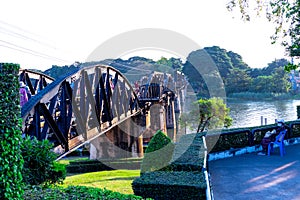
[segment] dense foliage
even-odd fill
[[[224,84],[223,88],[226,92],[226,96],[230,96],[232,94],[245,92],[260,93],[288,93],[291,86],[288,75],[284,68],[289,62],[285,59],[275,60],[267,65],[269,66],[262,68],[251,68],[243,62],[241,56],[235,53],[222,49],[219,47],[213,46],[215,47],[206,47],[205,50],[212,59],[219,73]],[[183,71],[196,94],[197,94],[198,98],[209,98],[210,94],[209,87],[212,87],[209,82],[205,82],[202,76],[194,66],[189,61],[192,57],[197,55],[199,51],[194,51],[188,56],[187,61],[183,66]],[[215,75],[215,80],[219,79],[217,75]]]
[[[20,145],[21,141],[21,133],[20,110],[20,105],[19,107],[20,100],[18,88],[19,88],[18,74],[19,74],[19,64],[0,63],[0,132],[1,130],[0,137],[0,199],[22,199],[23,192],[22,187],[22,175],[21,173],[23,165],[23,159],[21,155]]]
[[[21,147],[22,155],[24,159],[24,167],[22,171],[23,178],[26,185],[41,185],[39,184],[47,185],[51,184],[60,183],[65,179],[66,175],[66,169],[64,165],[54,162],[57,156],[52,150],[51,152],[52,144],[47,140],[39,141],[35,138],[31,139],[30,137],[26,137],[21,143]]]

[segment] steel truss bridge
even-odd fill
[[[29,70],[20,70],[19,76],[20,80],[26,84],[31,94],[31,96],[26,104],[21,108],[22,126],[23,135],[34,136],[39,140],[49,139],[53,144],[56,152],[62,157],[71,152],[81,147],[94,141],[98,138],[105,136],[116,146],[127,151],[136,151],[137,154],[142,152],[141,139],[147,127],[155,127],[167,131],[167,129],[176,129],[176,113],[180,112],[183,91],[187,85],[184,77],[181,73],[177,72],[172,75],[158,72],[154,72],[148,76],[142,77],[139,81],[138,87],[133,87],[122,73],[112,67],[103,65],[97,65],[88,67],[80,68],[63,76],[56,80],[44,74]],[[152,105],[159,105],[164,110],[160,114],[151,112]],[[159,118],[159,126],[153,125],[153,118]],[[104,143],[98,142],[97,147]],[[152,119],[147,120],[152,113]],[[175,133],[171,136],[175,138]]]

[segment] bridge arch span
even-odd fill
[[[62,155],[76,149],[108,131],[125,120],[141,113],[141,108],[140,108],[137,96],[128,80],[117,70],[109,66],[101,65],[96,65],[78,69],[69,73],[62,77],[54,81],[34,96],[22,107],[21,114],[23,121],[22,128],[24,134],[37,137],[39,140],[48,139],[53,142]]]

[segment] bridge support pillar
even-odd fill
[[[133,117],[129,119],[119,124],[119,125],[108,131],[104,134],[91,141],[90,146],[90,159],[116,158],[122,158],[135,157],[137,156],[142,157],[144,156],[143,145],[143,139],[142,132],[144,131],[144,127],[141,125],[139,120],[142,120],[138,117]]]
[[[160,127],[160,131],[161,129],[166,135],[167,133],[166,119],[165,110],[165,109],[162,105],[159,110],[159,114],[160,124],[159,123]]]
[[[170,105],[171,104],[167,109],[166,116],[167,125],[167,131],[168,135],[173,142],[176,142],[177,132],[177,120],[175,112],[175,105],[174,101],[170,101]],[[170,110],[169,112],[168,110],[169,108]]]
[[[144,156],[143,141],[143,135],[140,135],[138,138],[137,142],[138,148],[138,155],[139,157],[143,157]]]

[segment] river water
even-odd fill
[[[233,99],[228,99],[226,103],[228,108],[230,108],[230,115],[233,120],[232,126],[229,128],[237,128],[246,127],[257,126],[261,125],[261,116],[263,116],[263,124],[265,124],[265,117],[268,124],[273,124],[275,121],[275,119],[284,119],[285,121],[296,120],[297,118],[297,106],[300,105],[300,100],[285,100],[263,101],[249,101]]]

